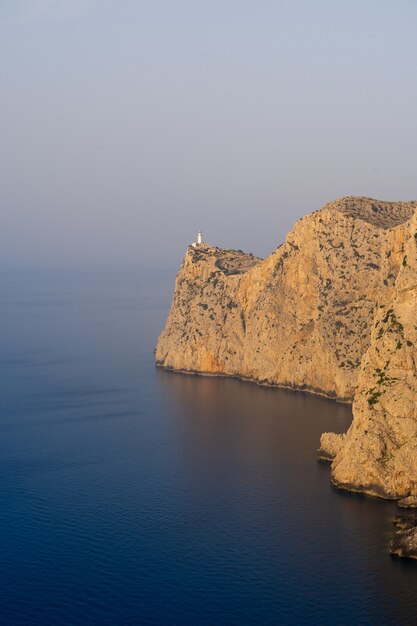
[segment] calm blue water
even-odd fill
[[[337,492],[329,486],[328,466],[317,463],[315,453],[322,430],[344,431],[351,418],[349,407],[290,391],[264,389],[234,380],[190,377],[154,369],[153,346],[166,318],[173,282],[164,276],[135,273],[96,274],[1,274],[0,435],[0,623],[8,625],[151,625],[388,624],[416,624],[417,564],[391,559],[387,553],[395,504]]]

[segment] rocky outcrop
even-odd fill
[[[325,432],[321,437],[320,443],[320,447],[318,451],[318,455],[321,460],[326,461],[333,461],[334,459],[340,451],[343,445],[345,436],[344,434],[337,434],[330,432]]]
[[[390,546],[390,550],[391,554],[405,558],[417,559],[417,528],[414,528],[406,530],[400,531],[396,533],[392,541]]]
[[[354,419],[335,456],[332,465],[332,482],[339,487],[395,499],[417,494],[417,266],[417,214],[407,224],[407,228],[403,231],[404,241],[403,259],[391,298],[380,305],[373,325],[370,345],[362,361],[353,408]]]
[[[188,249],[176,280],[174,298],[166,326],[159,339],[156,350],[156,365],[180,371],[205,374],[235,376],[265,384],[309,391],[350,402],[355,394],[353,423],[346,436],[324,433],[320,447],[320,458],[332,461],[332,482],[339,487],[390,498],[397,498],[417,493],[417,388],[416,365],[417,326],[414,322],[417,301],[417,226],[415,214],[417,202],[393,203],[350,197],[340,199],[301,219],[287,237],[285,242],[265,260],[237,251],[219,249],[206,244]]]
[[[351,400],[356,387],[361,359],[369,345],[375,309],[392,298],[395,280],[403,259],[404,231],[408,220],[416,207],[416,203],[386,203],[363,198],[343,198],[298,221],[281,246],[264,261],[239,251],[224,250],[206,245],[188,248],[176,281],[174,299],[166,326],[159,339],[156,351],[157,364],[168,369],[209,374],[237,376],[261,383],[311,391],[342,400]]]
[[[417,508],[417,496],[408,496],[398,501],[398,507],[408,509],[412,509]]]
[[[396,532],[390,544],[390,554],[404,558],[417,559],[417,518],[415,514],[406,516],[403,515],[394,517],[394,524],[396,528]]]
[[[389,551],[395,556],[399,556],[408,559],[417,559],[417,517],[416,513],[403,513],[405,514],[395,516],[393,520],[396,532],[390,544]]]

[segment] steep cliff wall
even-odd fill
[[[386,303],[380,305],[372,329],[370,346],[362,361],[353,408],[354,420],[347,434],[341,437],[333,434],[323,434],[321,443],[322,455],[334,458],[332,465],[332,481],[339,487],[389,498],[396,498],[417,494],[417,213],[403,230],[404,252],[394,291]]]
[[[306,390],[343,400],[351,400],[358,382],[358,376],[362,357],[369,347],[375,314],[379,314],[381,304],[386,304],[394,298],[394,285],[405,255],[404,250],[410,219],[417,207],[417,203],[388,203],[365,198],[348,198],[338,200],[301,219],[288,235],[284,244],[264,260],[236,251],[224,250],[206,245],[188,249],[176,280],[174,298],[165,329],[157,342],[156,363],[163,367],[182,371],[237,376],[268,384]]]

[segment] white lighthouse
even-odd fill
[[[190,245],[195,248],[200,245],[203,244],[203,239],[201,230],[198,231],[197,242],[194,242]]]

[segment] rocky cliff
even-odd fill
[[[369,344],[374,313],[379,304],[392,298],[394,284],[402,262],[405,224],[415,208],[413,203],[385,203],[362,198],[345,198],[329,204],[299,221],[281,246],[266,259],[262,260],[238,251],[224,250],[206,245],[188,248],[176,281],[174,299],[165,329],[159,339],[156,352],[157,365],[183,371],[239,376],[262,383],[312,391],[343,400],[351,400],[357,383],[360,361]]]
[[[387,497],[399,497],[416,491],[417,465],[411,457],[415,453],[417,416],[414,401],[416,396],[414,344],[417,338],[413,317],[417,304],[417,243],[416,202],[394,203],[349,197],[340,199],[299,220],[282,245],[265,260],[237,251],[220,249],[206,244],[188,249],[176,280],[174,298],[165,329],[159,338],[156,351],[156,363],[164,368],[196,373],[235,376],[264,384],[282,386],[318,393],[349,402],[355,396],[353,425],[343,437],[327,433],[321,439],[321,457],[332,460],[332,481],[339,486]]]
[[[322,437],[321,448],[325,456],[332,458],[332,481],[336,486],[388,498],[397,498],[417,494],[417,261],[417,214],[407,223],[402,235],[404,240],[402,261],[393,292],[378,307],[373,324],[370,345],[362,360],[353,407],[354,420],[347,434],[343,436],[325,433]]]

